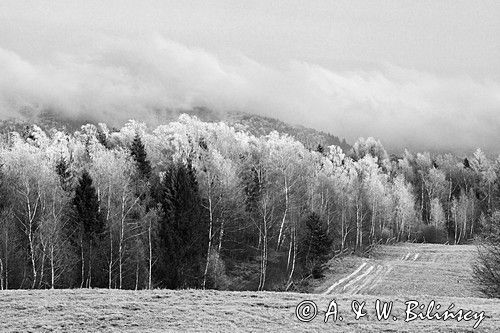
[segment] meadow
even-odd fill
[[[281,292],[242,292],[203,290],[143,290],[137,291],[96,289],[42,290],[23,290],[1,291],[0,308],[3,319],[0,324],[0,332],[171,332],[177,331],[210,332],[232,331],[253,332],[321,332],[326,331],[355,332],[497,332],[500,328],[500,300],[482,298],[474,289],[470,276],[470,260],[475,247],[470,245],[455,246],[405,243],[400,245],[379,247],[371,258],[347,257],[329,262],[333,266],[312,294]],[[406,323],[405,303],[409,300],[414,300],[426,305],[432,300],[446,309],[453,303],[455,311],[459,309],[484,312],[484,318],[477,328],[473,329],[476,320],[414,320]],[[314,301],[318,310],[313,320],[302,323],[296,316],[296,306],[304,300]],[[378,298],[383,302],[394,301],[391,316],[386,320],[377,320],[374,304]],[[353,301],[365,302],[366,315],[356,320],[351,307]],[[332,301],[336,302],[339,316],[335,322],[332,315],[324,322],[326,312]],[[340,281],[333,289],[327,290]]]

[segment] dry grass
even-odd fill
[[[3,319],[0,323],[0,331],[5,332],[153,332],[196,331],[204,332],[237,331],[255,332],[259,331],[276,332],[301,331],[305,332],[324,331],[349,332],[393,332],[397,331],[418,332],[464,332],[472,330],[473,322],[439,321],[416,321],[404,324],[404,297],[382,297],[385,301],[395,300],[393,313],[399,320],[377,321],[374,315],[373,305],[377,296],[330,295],[264,292],[224,292],[195,290],[175,291],[156,291],[56,290],[54,291],[2,291],[0,310]],[[500,325],[500,301],[475,298],[461,298],[439,297],[435,300],[446,307],[452,302],[456,304],[456,308],[471,309],[475,311],[485,311],[487,317],[476,331],[481,332],[498,332]],[[314,300],[319,308],[318,316],[309,323],[299,322],[295,316],[295,306],[304,299]],[[323,323],[323,317],[329,303],[333,299],[337,300],[343,321]],[[367,302],[368,317],[355,321],[349,305],[353,299]],[[415,297],[424,303],[430,300],[425,297]]]
[[[357,293],[312,294],[260,292],[226,292],[193,290],[171,291],[65,290],[3,291],[0,298],[1,332],[165,332],[184,331],[217,332],[223,331],[274,332],[300,331],[305,332],[333,331],[342,332],[500,332],[500,300],[492,300],[476,297],[476,292],[471,290],[470,269],[467,264],[474,248],[431,245],[405,244],[393,247],[381,247],[373,259],[352,258],[337,262],[340,269],[332,279],[326,279],[320,288],[326,289],[331,282],[349,275],[358,268],[361,262],[371,265],[393,266],[391,273],[385,276],[375,269],[361,278],[352,277],[349,289],[354,286]],[[469,322],[416,320],[408,323],[404,322],[404,301],[414,299],[426,304],[433,299],[445,309],[453,302],[457,308],[485,311],[486,317],[477,330],[473,330],[474,320]],[[295,308],[302,300],[312,300],[317,304],[319,312],[316,318],[308,323],[301,323],[295,316]],[[398,320],[379,321],[375,318],[374,305],[377,298],[386,301],[395,301],[393,314]],[[343,321],[323,323],[323,318],[328,305],[333,298],[337,301]],[[355,320],[351,308],[351,300],[366,301],[367,317]],[[404,260],[408,252],[412,252],[412,259],[420,252],[416,260]],[[366,284],[365,289],[359,287]]]
[[[333,290],[332,293],[343,293],[375,295],[397,295],[401,296],[410,295],[446,296],[461,297],[481,297],[471,278],[472,269],[471,264],[473,262],[476,249],[474,245],[459,245],[453,246],[449,245],[405,243],[393,246],[381,246],[376,249],[371,258],[348,257],[333,261],[327,278],[315,287],[316,292],[324,292],[337,281],[348,276],[362,264],[364,265],[360,272]],[[345,284],[366,272],[372,267],[370,272],[348,287],[343,289]]]

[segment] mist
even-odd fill
[[[385,64],[381,69],[336,71],[311,63],[291,60],[279,66],[266,65],[237,52],[221,57],[199,48],[186,46],[157,34],[142,40],[118,39],[77,54],[59,53],[44,61],[38,62],[31,61],[11,50],[0,48],[0,113],[3,118],[13,117],[22,108],[53,109],[72,117],[84,117],[107,122],[122,122],[132,118],[143,120],[153,119],[156,110],[187,108],[203,106],[219,111],[239,111],[274,117],[293,124],[300,124],[329,132],[352,141],[361,135],[378,137],[388,149],[400,150],[404,148],[462,151],[479,147],[498,154],[496,145],[500,138],[500,84],[491,80],[479,80],[464,76],[439,77],[432,74]]]

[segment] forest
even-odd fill
[[[3,135],[0,150],[0,289],[55,288],[107,288],[126,289],[177,288],[207,288],[237,290],[300,290],[308,278],[321,276],[324,263],[333,256],[349,251],[360,253],[374,244],[406,241],[457,244],[469,242],[479,236],[488,237],[500,224],[500,160],[490,159],[479,149],[466,158],[447,154],[414,153],[406,151],[401,156],[389,155],[378,140],[359,138],[348,152],[335,145],[310,149],[289,135],[272,132],[258,137],[242,129],[237,130],[223,122],[204,122],[193,116],[181,115],[178,120],[151,129],[141,122],[130,121],[120,129],[110,130],[105,124],[85,125],[73,133],[55,129],[45,132],[33,124],[20,132]]]

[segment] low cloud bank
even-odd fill
[[[359,136],[373,136],[379,138],[387,148],[399,150],[403,148],[464,151],[480,147],[493,153],[499,154],[500,130],[500,83],[492,81],[480,81],[467,77],[443,77],[388,65],[380,66],[379,70],[335,71],[316,65],[292,60],[278,67],[263,64],[242,55],[215,55],[201,49],[187,47],[158,35],[145,40],[109,40],[98,48],[90,49],[84,54],[59,54],[48,61],[35,62],[0,46],[0,116],[4,118],[14,116],[22,107],[53,108],[73,117],[84,115],[98,120],[121,122],[130,118],[153,119],[155,111],[167,108],[187,108],[195,106],[204,106],[222,111],[235,110],[265,115],[327,131],[352,141]]]

